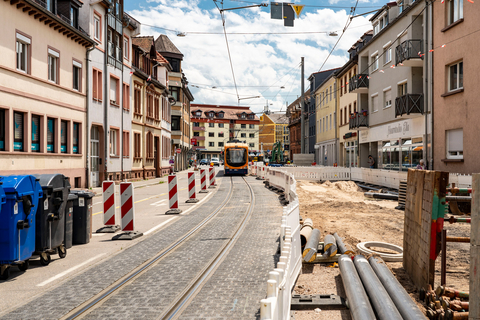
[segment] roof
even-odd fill
[[[191,104],[190,107],[191,112],[194,112],[199,110],[202,111],[202,115],[200,118],[208,119],[205,114],[205,112],[213,111],[217,113],[224,112],[224,116],[222,118],[214,117],[214,119],[219,120],[238,120],[240,119],[238,115],[243,113],[250,114],[255,113],[248,108],[250,107],[229,106],[213,105]],[[256,114],[254,119],[241,119],[244,120],[254,120],[259,121],[259,118]],[[191,114],[191,117],[198,118],[194,116]]]
[[[271,113],[266,115],[276,124],[288,124],[289,122],[289,120],[285,113]]]
[[[166,54],[171,54],[180,56],[180,58],[183,58],[183,54],[180,51],[166,35],[160,35],[155,41],[155,49],[163,55]]]
[[[150,49],[154,41],[154,37],[152,36],[141,36],[137,37],[133,37],[132,40],[132,44],[135,45],[136,45],[144,50],[144,51],[149,52],[150,52]]]

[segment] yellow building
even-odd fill
[[[331,166],[338,162],[338,141],[336,117],[337,102],[336,89],[337,90],[335,73],[333,73],[323,81],[314,93],[315,97],[316,113],[316,137],[315,150],[317,162],[318,165]]]
[[[260,118],[259,132],[259,136],[260,148],[263,149],[264,153],[267,152],[267,157],[270,156],[275,143],[280,141],[282,144],[282,149],[284,152],[284,157],[288,157],[289,151],[288,153],[289,147],[290,139],[289,126],[289,119],[285,114],[281,113],[264,113]]]

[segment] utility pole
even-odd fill
[[[304,122],[304,57],[301,57],[301,105],[300,103],[301,109],[300,113],[301,117],[301,154],[305,154],[305,144],[304,137],[305,133]]]

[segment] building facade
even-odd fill
[[[289,130],[289,159],[293,159],[293,155],[302,153],[301,152],[301,96],[292,103],[288,105],[286,115],[289,120],[288,126]],[[310,88],[304,93],[305,101],[310,101]]]
[[[424,18],[424,2],[406,0],[402,2],[387,4],[371,18],[373,29],[373,38],[358,52],[358,73],[349,80],[349,91],[357,94],[357,110],[350,119],[350,123],[356,123],[359,130],[359,166],[368,168],[368,155],[372,155],[376,160],[377,168],[393,170],[405,170],[416,167],[420,160],[425,157],[424,149],[428,133],[425,126],[424,109],[424,77],[423,56],[419,53],[423,52],[424,26],[426,22]],[[367,127],[361,126],[365,121],[369,122]]]
[[[85,164],[87,160],[87,146],[84,133],[88,130],[87,119],[87,87],[88,53],[94,42],[79,26],[78,17],[81,2],[67,0],[62,7],[55,2],[48,2],[49,6],[43,1],[21,0],[1,3],[0,16],[4,26],[0,40],[0,127],[0,170],[0,174],[61,173],[69,177],[72,187],[86,187],[86,179]]]
[[[248,145],[250,153],[259,153],[259,118],[247,107],[243,107],[216,105],[191,104],[191,120],[192,124],[191,131],[193,149],[196,154],[192,157],[199,161],[201,159],[222,158],[222,153],[227,142],[236,139],[236,140],[245,141]]]
[[[187,169],[189,164],[188,158],[193,154],[190,142],[190,104],[194,99],[188,87],[188,81],[182,69],[183,54],[177,48],[166,35],[160,35],[155,41],[156,50],[170,63],[172,70],[168,75],[168,85],[170,93],[175,101],[171,107],[171,148],[174,159],[174,170],[179,171]]]
[[[283,154],[284,157],[289,157],[289,140],[290,136],[288,124],[289,121],[286,115],[282,113],[277,114],[268,112],[269,113],[264,113],[260,116],[259,131],[259,138],[260,148],[265,152],[267,152],[267,157],[271,155],[273,148],[275,143],[280,142],[282,146]]]

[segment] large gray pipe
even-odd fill
[[[320,230],[318,229],[314,229],[311,233],[310,237],[308,241],[305,246],[305,248],[303,252],[303,258],[305,262],[312,262],[316,259],[318,246],[320,239]]]
[[[402,286],[393,275],[384,262],[381,258],[370,257],[369,260],[371,266],[374,271],[393,301],[404,320],[414,320],[425,319],[425,317]]]
[[[365,257],[362,255],[356,255],[354,259],[354,264],[366,290],[377,315],[380,320],[403,320],[402,317],[380,281]]]
[[[334,238],[335,238],[338,249],[338,252],[341,254],[354,254],[354,252],[349,245],[345,245],[341,237],[336,233],[333,234]]]
[[[353,319],[354,320],[372,320],[376,319],[366,293],[354,265],[353,261],[349,255],[341,255],[338,261],[342,279],[346,294],[348,306]]]
[[[335,256],[337,253],[337,245],[335,237],[329,234],[325,236],[324,241],[324,252],[323,256],[326,257],[328,256],[329,257]]]

